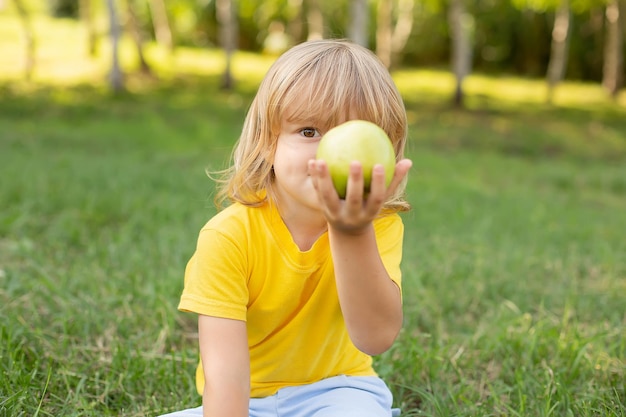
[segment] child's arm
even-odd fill
[[[370,194],[365,201],[363,195],[363,176],[360,164],[352,163],[346,200],[340,200],[334,190],[326,164],[321,161],[313,162],[310,166],[322,208],[328,222],[330,244],[335,267],[336,283],[342,311],[349,334],[355,346],[364,352],[373,355],[383,353],[392,345],[402,326],[403,316],[400,290],[390,278],[382,262],[377,246],[374,228],[372,223],[378,214],[386,197],[395,190],[407,174],[412,161],[404,160],[397,164],[394,177],[389,189],[385,189],[383,166],[374,167]]]
[[[246,323],[242,321],[199,315],[199,335],[200,353],[204,372],[205,382],[203,397],[203,417],[249,417],[250,379],[249,356],[247,337]]]
[[[347,233],[329,226],[329,236],[335,271],[338,295],[345,322],[352,341],[358,349],[371,355],[381,354],[390,348],[402,326],[403,317],[400,288],[390,279],[379,255],[373,225],[358,234]]]

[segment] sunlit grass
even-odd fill
[[[86,29],[80,22],[69,19],[55,19],[37,14],[32,19],[32,26],[34,30],[36,50],[34,71],[30,82],[54,86],[65,86],[81,84],[88,84],[102,87],[106,86],[112,60],[112,48],[109,39],[103,35],[99,37],[97,43],[97,54],[93,57],[89,55]],[[154,76],[165,81],[181,76],[216,76],[222,74],[225,68],[225,57],[223,52],[218,49],[207,49],[179,47],[172,52],[154,43],[148,42],[144,46],[144,54]],[[0,52],[6,59],[0,60],[0,82],[19,82],[24,79],[26,66],[26,42],[21,24],[14,16],[0,15]],[[239,51],[233,57],[232,69],[234,77],[239,83],[248,85],[250,90],[254,88],[276,57],[246,53]],[[119,58],[123,72],[132,77],[138,72],[139,61],[135,45],[129,37],[125,35],[120,43]],[[141,88],[141,84],[131,81],[129,89]],[[99,33],[105,33],[109,29],[100,22]]]
[[[476,75],[470,75],[465,86],[467,95],[487,96],[502,102],[537,104],[542,105],[546,103],[547,89],[547,83],[541,79],[525,79],[517,77],[499,77]],[[613,101],[602,86],[596,83],[585,83],[564,81],[556,87],[552,105],[575,108],[579,107],[588,108],[595,106],[612,106],[616,104],[625,104],[626,95],[622,94],[617,102]]]
[[[454,88],[454,79],[451,73],[433,70],[423,70],[399,70],[394,72],[394,79],[404,95],[416,101],[436,99],[445,96],[449,96]]]
[[[523,105],[534,105],[541,109],[546,107],[547,85],[543,79],[527,79],[519,77],[502,77],[471,74],[464,81],[463,85],[464,91],[472,106],[478,107],[503,105],[508,108]],[[437,100],[443,97],[451,97],[456,85],[456,81],[452,73],[439,70],[421,70],[401,70],[394,73],[394,77],[403,93],[417,101],[424,100]],[[611,99],[604,88],[596,83],[584,83],[563,81],[555,90],[555,94],[552,105],[573,108],[591,108],[598,105],[602,108],[618,106],[626,109],[626,92],[622,92],[615,100]]]

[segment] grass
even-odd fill
[[[626,248],[621,235],[626,225],[622,198],[621,208],[612,209],[613,191],[596,194],[592,187],[562,185],[562,178],[574,175],[580,165],[552,160],[529,162],[490,156],[465,155],[441,170],[424,161],[433,170],[415,181],[415,210],[410,216],[407,244],[411,253],[404,265],[407,275],[408,322],[402,339],[383,360],[411,410],[417,409],[414,415],[504,415],[541,416],[624,415],[624,318],[623,300],[626,266],[620,257]],[[592,178],[592,169],[578,177]],[[614,170],[614,181],[625,177]]]
[[[406,100],[411,124],[409,155],[415,162],[408,190],[414,209],[404,216],[406,227],[404,277],[406,325],[394,348],[375,359],[378,370],[389,383],[405,416],[626,416],[626,312],[623,299],[626,292],[626,106],[603,99],[598,86],[569,83],[562,86],[554,106],[542,104],[542,81],[475,76],[468,78],[468,111],[455,110],[446,105],[453,85],[446,71],[404,70],[394,74]],[[43,20],[51,42],[33,83],[19,82],[19,71],[0,70],[0,416],[146,416],[199,404],[192,380],[198,353],[194,316],[176,312],[184,266],[193,250],[199,227],[214,213],[210,200],[212,185],[203,171],[224,166],[257,82],[272,59],[246,54],[237,55],[238,90],[230,94],[216,89],[222,57],[217,51],[180,50],[167,64],[157,47],[150,52],[161,81],[130,77],[131,93],[111,98],[100,80],[106,69],[104,55],[92,62],[77,53],[71,61],[53,40],[60,33],[76,35],[80,27],[71,22]],[[0,31],[11,31],[15,21],[0,14]],[[11,41],[0,41],[0,53],[16,49]],[[132,54],[125,52],[125,66],[133,68]]]

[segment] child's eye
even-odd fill
[[[308,138],[313,138],[319,136],[319,132],[314,128],[310,128],[308,127],[300,130],[300,133],[304,136]]]

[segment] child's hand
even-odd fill
[[[396,189],[406,176],[412,165],[411,159],[403,159],[396,164],[394,175],[389,187],[385,187],[385,180],[384,169],[382,165],[375,165],[373,170],[369,194],[364,196],[364,181],[361,163],[355,161],[351,163],[345,200],[340,199],[333,185],[327,164],[322,160],[310,160],[308,166],[315,190],[316,189],[321,208],[328,222],[330,228],[340,231],[357,234],[365,230],[377,216],[387,198],[394,193]]]

